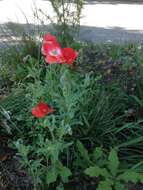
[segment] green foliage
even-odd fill
[[[116,150],[114,149],[112,149],[109,154],[109,159],[108,157],[109,161],[109,166],[108,167],[114,177],[116,174],[119,166],[119,162]]]
[[[77,141],[77,149],[79,152],[82,158],[83,157],[86,161],[88,163],[90,163],[90,159],[88,153],[88,152],[80,141]]]
[[[105,152],[104,152],[102,147],[98,147],[91,149],[93,150],[92,153],[88,151],[87,150],[83,144],[79,141],[77,141],[76,146],[75,153],[76,159],[75,157],[74,164],[73,163],[75,170],[77,170],[81,172],[92,165],[94,165],[96,162],[97,166],[96,168],[98,171],[98,167],[99,168],[106,164],[107,160],[106,159]],[[93,169],[94,171],[94,167],[91,167],[91,171]],[[102,170],[105,172],[107,172],[104,169]]]
[[[81,105],[84,105],[88,92],[89,86],[93,84],[96,85],[97,79],[90,74],[83,75],[69,69],[67,65],[49,65],[45,74],[41,75],[44,69],[28,69],[29,73],[27,77],[29,79],[25,88],[26,98],[30,104],[29,104],[28,108],[31,108],[37,104],[37,102],[42,101],[49,103],[56,111],[54,114],[48,115],[44,118],[39,120],[33,118],[31,121],[31,129],[27,126],[28,128],[20,138],[15,144],[20,156],[22,157],[22,161],[23,167],[27,168],[33,179],[33,181],[36,187],[44,188],[51,187],[55,181],[54,186],[59,183],[59,178],[64,183],[68,182],[68,177],[71,177],[71,172],[67,165],[63,164],[66,158],[66,155],[73,143],[72,136],[73,132],[75,131],[77,126],[81,126],[83,125],[80,112]],[[26,149],[26,154],[22,151]],[[28,121],[27,117],[25,120]]]
[[[17,138],[22,135],[24,138],[23,133],[23,131],[26,135],[26,131],[27,131],[30,125],[31,128],[32,122],[32,117],[30,117],[30,112],[29,108],[30,104],[29,100],[25,93],[26,93],[25,89],[21,86],[19,86],[19,87],[11,89],[11,93],[7,96],[4,99],[0,100],[0,119],[2,124],[3,122],[3,129],[5,129],[12,134],[15,134],[14,138],[18,139]]]
[[[108,180],[107,180],[100,182],[100,183],[98,187],[98,190],[104,190],[102,189],[107,190],[112,190],[112,181]]]
[[[131,182],[135,183],[139,182],[143,183],[143,175],[140,174],[133,171],[127,171],[122,174],[118,176],[119,181],[120,180],[124,180],[126,182]]]
[[[84,0],[71,0],[73,1],[67,0],[50,0],[51,4],[55,14],[56,19],[54,19],[49,15],[45,14],[41,9],[40,12],[44,15],[45,15],[47,19],[49,19],[52,25],[57,36],[60,36],[60,40],[63,44],[64,45],[70,45],[70,47],[72,42],[73,44],[74,37],[77,37],[79,32],[80,21],[82,8],[83,8]]]
[[[139,65],[138,69],[139,67],[138,71],[139,69],[138,73],[139,73],[137,80],[137,83],[136,94],[134,94],[130,96],[131,98],[139,107],[141,110],[143,107],[143,58],[141,55],[139,61]]]
[[[11,127],[9,126],[8,121],[10,121],[11,118],[10,117],[9,112],[5,110],[1,105],[0,107],[0,119],[1,127],[4,127],[0,129],[3,130],[1,131],[8,133],[9,134],[13,133],[11,131]]]
[[[93,166],[88,167],[84,172],[85,174],[91,177],[100,177],[98,185],[97,190],[101,190],[105,189],[110,190],[114,189],[119,190],[123,190],[127,189],[126,184],[126,183],[130,182],[134,183],[141,182],[142,184],[143,180],[143,174],[141,174],[131,170],[125,170],[125,171],[120,168],[120,164],[121,164],[118,159],[118,157],[116,149],[111,149],[110,153],[109,151],[109,156],[105,159],[107,159],[106,164],[101,167],[100,167],[96,164]]]
[[[40,57],[39,44],[41,43],[37,42],[37,41],[35,37],[36,35],[29,32],[24,28],[28,27],[30,31],[30,26],[27,22],[27,25],[17,24],[19,23],[8,22],[1,28],[3,35],[7,36],[8,42],[2,41],[2,46],[0,49],[0,81],[2,81],[2,87],[5,86],[9,86],[13,84],[14,82],[18,82],[22,80],[26,77],[27,73],[27,69],[26,65],[29,61],[29,59],[39,59]]]
[[[72,174],[69,168],[68,168],[61,163],[58,157],[60,152],[67,148],[67,144],[64,142],[52,141],[47,138],[43,138],[43,136],[39,135],[36,141],[36,137],[33,144],[29,145],[24,145],[23,141],[19,139],[15,144],[16,148],[18,149],[19,155],[22,159],[21,158],[21,163],[23,167],[28,169],[30,175],[32,176],[34,184],[36,188],[46,189],[49,185],[57,181],[57,178],[60,177],[61,181],[66,182],[68,181],[68,179]]]
[[[137,44],[123,44],[118,45],[114,44],[97,44],[99,45],[91,44],[84,44],[80,50],[80,56],[78,60],[78,64],[82,70],[88,72],[92,70],[94,73],[102,75],[101,79],[102,83],[106,84],[110,84],[119,83],[121,88],[125,91],[132,94],[135,89],[138,76],[138,65],[142,58],[142,47],[141,45],[139,49]]]
[[[18,46],[20,47],[12,46],[10,47],[3,52],[2,50],[0,54],[1,58],[1,66],[2,64],[1,71],[1,77],[4,81],[4,84],[2,85],[7,85],[11,84],[15,82],[19,82],[24,81],[28,74],[28,69],[27,65],[28,63],[29,67],[35,67],[35,65],[37,61],[36,59],[32,57],[34,55],[30,55],[30,50],[28,55],[28,50],[26,53],[24,49],[24,48],[27,49],[27,47],[22,46],[22,44]],[[35,50],[35,54],[39,53],[38,52],[38,50]],[[7,56],[4,55],[6,54]]]
[[[75,142],[78,138],[88,149],[92,149],[95,144],[103,146],[102,145],[107,148],[110,148],[110,146],[114,146],[119,145],[124,142],[125,142],[132,137],[135,138],[135,133],[133,137],[133,133],[129,131],[128,126],[124,126],[124,124],[122,123],[125,117],[124,112],[128,103],[127,97],[121,89],[117,86],[108,86],[108,88],[103,87],[97,85],[93,85],[91,80],[90,85],[92,86],[88,88],[88,92],[86,97],[86,101],[83,101],[83,104],[80,105],[80,109],[81,117],[83,124],[83,126],[79,126],[75,129],[74,134],[74,136]],[[128,136],[125,135],[125,131],[128,131]],[[120,128],[124,129],[120,131],[119,130]],[[121,138],[122,135],[122,140]]]
[[[88,168],[85,170],[85,173],[91,177],[96,177],[101,176],[105,177],[105,178],[109,176],[107,171],[104,167],[103,169],[97,166],[93,166],[92,168],[92,166]]]
[[[10,56],[12,64],[16,63],[12,70],[12,73],[6,73],[9,68],[10,60],[7,62],[4,56],[2,70],[3,77],[7,78],[14,83],[12,88],[10,94],[0,100],[0,115],[1,127],[0,132],[6,132],[12,135],[15,142],[13,147],[16,147],[21,158],[22,166],[27,169],[32,178],[36,188],[44,189],[64,189],[65,185],[71,179],[82,180],[82,174],[84,169],[90,177],[96,177],[99,181],[98,190],[110,190],[114,188],[116,190],[125,190],[125,184],[129,182],[137,183],[142,182],[142,174],[138,173],[142,171],[143,147],[142,108],[142,98],[141,71],[139,74],[138,86],[141,90],[139,96],[139,90],[132,92],[133,96],[128,96],[129,91],[125,90],[121,84],[115,69],[119,68],[121,74],[132,71],[137,69],[134,64],[142,60],[141,55],[134,46],[123,47],[109,46],[103,48],[103,46],[99,47],[95,46],[93,48],[85,46],[85,50],[82,46],[79,46],[80,54],[78,61],[84,64],[80,67],[76,66],[72,68],[65,65],[56,64],[50,65],[45,65],[43,59],[39,60],[34,55],[22,56],[27,54],[22,54],[20,59],[16,56]],[[35,119],[31,114],[31,110],[39,101],[44,101],[56,110],[54,113],[46,116],[44,119]],[[111,83],[104,80],[108,68],[102,67],[106,65],[112,56],[111,64],[114,68],[110,68],[114,74],[118,79],[113,78]],[[84,62],[88,66],[92,66],[92,72],[85,72]],[[115,149],[111,149],[107,157],[107,153],[110,148],[115,146],[119,147],[119,157]],[[120,66],[117,63],[119,58],[125,65]],[[124,161],[120,164],[119,158]],[[73,45],[78,46],[78,44]]]
[[[15,136],[17,149],[22,159],[23,167],[27,168],[33,179],[35,186],[45,189],[48,187],[54,187],[62,183],[68,182],[71,172],[68,168],[73,169],[72,173],[79,171],[91,166],[93,167],[96,162],[98,173],[102,167],[102,173],[106,175],[109,168],[112,175],[114,175],[117,171],[118,159],[114,150],[110,152],[109,160],[107,160],[105,152],[100,148],[93,149],[93,146],[101,144],[108,149],[112,145],[117,145],[124,149],[121,154],[123,154],[127,152],[129,146],[129,155],[134,149],[130,151],[130,147],[142,141],[134,131],[134,129],[139,129],[137,124],[131,123],[122,126],[122,121],[124,117],[124,111],[126,107],[127,97],[120,89],[118,86],[109,86],[105,88],[98,83],[100,78],[91,73],[86,74],[80,73],[74,70],[70,70],[66,65],[55,65],[57,64],[46,66],[42,62],[40,68],[38,64],[32,58],[27,66],[27,75],[22,86],[16,89],[14,89],[12,94],[2,101],[2,105],[5,110],[11,112],[11,120],[15,125],[10,124],[12,128],[12,132],[16,131]],[[40,101],[45,101],[55,108],[56,112],[52,115],[48,115],[45,119],[34,119],[31,115],[31,108],[36,105]],[[92,150],[94,154],[89,154],[87,150],[79,140],[75,148],[74,143],[78,138],[79,139]],[[69,156],[75,158],[73,166],[71,160],[67,162]],[[28,152],[27,157],[23,152],[22,145]],[[20,132],[15,130],[15,126],[20,126]],[[108,180],[101,184],[101,189],[107,182]],[[129,131],[126,139],[125,135],[125,131]],[[108,169],[106,167],[107,162],[109,162]],[[73,153],[69,151],[75,149]],[[141,129],[137,132],[140,133]]]

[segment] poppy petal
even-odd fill
[[[37,107],[33,108],[32,107],[32,112],[33,116],[34,116],[38,118],[42,118],[46,115],[44,113],[40,111]]]
[[[40,118],[44,117],[46,115],[55,111],[54,109],[49,106],[45,103],[44,102],[40,102],[36,107],[32,108],[32,113],[35,117]]]
[[[68,64],[72,64],[75,60],[77,58],[78,54],[74,49],[67,47],[68,48],[63,48],[62,50],[64,58],[65,58],[65,62]]]
[[[50,42],[48,43],[53,42],[58,42],[56,37],[55,36],[50,34],[51,33],[48,33],[44,35],[43,38],[44,43],[45,42]]]

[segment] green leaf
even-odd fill
[[[108,180],[102,181],[100,182],[97,188],[97,190],[112,190],[113,181],[112,183],[112,181],[107,179]]]
[[[129,190],[124,186],[126,185],[124,185],[119,182],[118,182],[113,186],[115,186],[115,190]]]
[[[108,162],[109,160],[108,167],[114,177],[117,173],[117,171],[119,166],[119,162],[117,152],[115,149],[111,149],[110,154],[109,152]]]
[[[90,159],[88,153],[88,152],[81,142],[79,141],[77,141],[77,148],[79,152],[83,158],[84,159],[88,162],[90,163]]]
[[[95,166],[87,168],[84,172],[85,174],[91,177],[97,177],[101,176],[105,177],[109,177],[109,175],[106,169],[105,168],[101,168],[97,166]]]
[[[73,175],[72,174],[69,168],[68,168],[64,166],[62,167],[61,167],[59,171],[59,175],[60,175],[63,181],[67,181],[69,176]]]
[[[143,183],[143,174],[138,173],[133,171],[126,171],[126,172],[118,176],[118,179],[121,180],[125,181],[126,182],[131,182],[135,183],[139,182]]]
[[[103,155],[103,151],[101,147],[96,147],[93,152],[94,160],[96,160],[96,161],[102,157]]]
[[[23,143],[22,139],[20,139],[16,141],[15,144],[16,148],[18,149],[19,153],[21,156],[26,158],[28,155],[30,151],[30,147],[31,149],[30,145],[27,145],[27,146],[23,144]]]
[[[63,165],[59,160],[57,163],[56,169],[57,168],[58,173],[61,177],[64,182],[67,182],[68,181],[68,177],[72,175],[72,174],[69,168],[68,168],[64,166]]]
[[[47,184],[50,184],[56,181],[57,179],[57,177],[58,175],[56,170],[52,168],[50,168],[47,173],[46,180]]]

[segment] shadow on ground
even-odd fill
[[[143,31],[133,30],[127,30],[123,28],[118,27],[108,28],[94,27],[90,26],[86,26],[82,25],[80,28],[80,34],[78,40],[85,41],[85,42],[104,43],[108,42],[113,43],[135,42],[139,42],[143,43]],[[36,35],[42,32],[44,33],[51,31],[51,25],[39,26],[32,24],[26,24],[10,23],[6,23],[8,24],[4,24],[0,25],[0,47],[4,41],[9,42],[9,43],[25,34],[32,36]]]
[[[123,28],[118,27],[108,28],[95,27],[87,26],[81,26],[79,39],[82,41],[92,42],[99,43],[111,42],[116,43],[133,42],[143,42],[143,31],[133,30],[127,30]]]

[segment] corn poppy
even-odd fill
[[[45,57],[45,61],[50,64],[56,63],[67,64],[72,64],[75,60],[78,54],[75,50],[69,47],[65,48],[61,48],[60,44],[58,43],[57,38],[49,33],[47,34],[43,37],[43,41],[42,50],[41,48],[42,53]]]
[[[68,48],[63,48],[62,51],[64,59],[66,64],[72,64],[75,60],[76,59],[78,54],[74,49],[67,47]]]
[[[46,59],[45,57],[46,62],[50,64],[57,63],[63,63],[64,61],[63,53],[62,52],[62,48],[57,44],[50,44],[44,43],[42,47],[42,54],[45,55]]]
[[[55,110],[45,103],[44,102],[40,102],[36,107],[32,108],[32,113],[35,117],[40,118],[42,118],[46,115],[50,113],[53,113]]]
[[[57,38],[53,35],[52,35],[49,33],[48,33],[44,35],[43,38],[43,42],[46,43],[50,43],[48,44],[54,43],[58,43]]]

